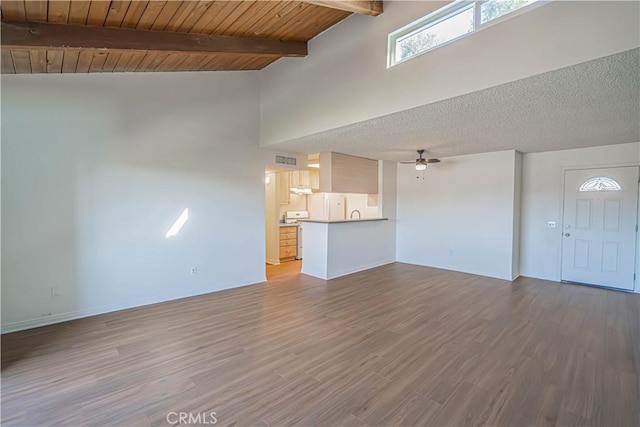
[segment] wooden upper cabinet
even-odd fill
[[[279,172],[275,175],[277,176],[278,186],[279,200],[279,204],[282,205],[290,204],[290,176],[289,172]]]
[[[290,187],[295,188],[312,188],[311,186],[310,175],[309,171],[299,171],[297,170],[289,172],[290,176]]]
[[[320,189],[320,174],[319,169],[309,169],[309,173],[310,185],[311,189],[314,190],[319,191]]]
[[[378,194],[378,161],[369,159],[332,152],[320,153],[320,192]]]

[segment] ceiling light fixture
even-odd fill
[[[427,167],[427,160],[423,159],[419,159],[416,163],[415,165],[415,169],[418,171],[421,171],[426,169]]]
[[[320,168],[320,164],[318,163],[309,163],[308,166],[308,168]]]

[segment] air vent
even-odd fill
[[[293,165],[294,167],[297,163],[297,158],[295,157],[290,157],[278,155],[276,155],[276,164],[289,165]]]

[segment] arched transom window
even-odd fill
[[[579,189],[580,192],[605,191],[620,191],[621,187],[619,183],[613,179],[606,177],[595,177],[590,179],[589,179],[582,184]]]

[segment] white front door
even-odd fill
[[[565,281],[603,286],[628,290],[633,290],[636,248],[636,235],[638,192],[638,166],[600,169],[565,171],[564,213],[563,224],[562,266],[561,279]]]

